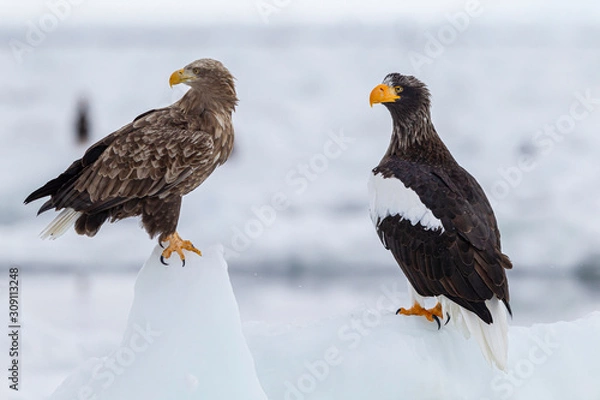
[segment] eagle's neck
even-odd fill
[[[231,115],[235,109],[238,100],[235,91],[233,87],[225,86],[224,91],[215,92],[211,92],[207,90],[200,90],[193,88],[187,91],[184,95],[176,104],[183,112],[185,114],[192,116],[202,115],[207,110],[215,111],[221,113]]]
[[[233,148],[234,136],[234,131],[232,121],[232,115],[237,103],[237,97],[232,86],[230,90],[226,90],[219,93],[219,94],[196,90],[193,88],[188,91],[177,104],[183,113],[189,116],[192,124],[189,128],[196,129],[200,129],[211,133],[214,141],[215,155],[215,160],[218,165],[223,164],[228,158]]]
[[[393,130],[390,144],[385,154],[384,158],[391,157],[398,157],[405,160],[419,162],[426,162],[430,164],[437,164],[442,165],[449,162],[455,162],[449,151],[438,135],[431,120],[429,109],[427,108],[408,113],[401,110],[390,108],[393,121]]]

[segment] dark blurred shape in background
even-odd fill
[[[82,145],[90,143],[90,133],[89,110],[89,102],[85,96],[81,96],[78,100],[77,105],[76,117],[75,122],[75,130],[76,140],[77,144]]]

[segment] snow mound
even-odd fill
[[[135,286],[135,296],[124,337],[119,348],[107,357],[89,360],[74,373],[56,390],[51,399],[112,399],[143,400],[160,399],[263,400],[267,399],[257,378],[254,363],[243,334],[238,307],[230,282],[222,247],[207,248],[202,258],[187,252],[187,262],[183,269],[176,254],[171,257],[169,268],[159,262],[161,249],[158,245],[139,273]]]
[[[453,400],[558,399],[599,400],[600,350],[596,340],[600,335],[600,311],[577,321],[509,328],[509,348],[506,372],[492,367],[485,359],[475,339],[467,339],[452,322],[438,330],[436,324],[417,317],[396,316],[393,311],[406,303],[405,292],[393,283],[383,286],[378,298],[345,316],[315,322],[306,327],[290,324],[268,325],[262,322],[248,323],[243,328],[221,247],[208,248],[203,257],[188,254],[187,266],[183,268],[175,255],[167,268],[159,263],[161,249],[157,246],[139,274],[135,286],[135,296],[121,346],[108,356],[89,360],[70,376],[53,394],[52,400],[88,400],[93,399],[160,400],[164,399],[257,400],[276,400],[349,400],[448,399]]]
[[[424,318],[397,316],[390,310],[373,306],[358,310],[350,316],[323,321],[304,327],[293,326],[275,327],[257,323],[245,326],[248,340],[254,355],[262,384],[270,399],[297,400],[362,400],[366,399],[389,400],[407,399],[492,400],[518,399],[527,400],[600,399],[600,386],[597,378],[600,374],[600,347],[597,340],[600,334],[600,313],[596,312],[578,321],[534,325],[530,327],[510,327],[508,364],[505,373],[493,367],[484,359],[474,338],[467,340],[457,328],[449,324],[438,331],[435,323],[427,322]],[[394,298],[381,295],[386,306],[397,304]]]

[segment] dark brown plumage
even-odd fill
[[[64,211],[42,233],[43,237],[57,237],[74,223],[77,233],[94,236],[106,220],[114,221],[133,216],[141,216],[143,226],[152,238],[159,234],[159,241],[177,242],[176,232],[182,197],[200,185],[217,167],[226,161],[233,148],[234,133],[232,123],[232,117],[237,101],[233,75],[217,60],[200,59],[171,74],[170,85],[184,83],[190,86],[189,91],[178,101],[171,106],[146,112],[127,125],[107,136],[89,148],[81,159],[77,160],[63,173],[28,196],[25,203],[48,196],[49,200],[40,208],[39,213],[52,209]],[[163,256],[167,257],[172,253],[164,251]],[[183,253],[174,248],[182,258]]]
[[[371,212],[377,232],[384,246],[390,250],[416,293],[415,305],[419,305],[419,296],[436,297],[451,310],[457,305],[470,313],[458,312],[466,322],[467,330],[474,330],[473,317],[478,318],[486,325],[498,322],[504,330],[505,321],[494,321],[505,317],[505,313],[497,310],[497,300],[502,301],[510,312],[509,291],[505,270],[512,267],[511,260],[501,252],[500,235],[492,208],[483,190],[474,178],[457,163],[439,137],[431,121],[429,92],[425,85],[414,77],[391,74],[371,92],[371,103],[383,103],[390,112],[393,120],[393,132],[389,147],[379,165],[374,169],[370,185],[372,199]],[[501,331],[496,339],[493,332],[481,339],[489,350],[488,355],[501,369],[506,363],[506,350],[504,344],[495,343],[506,339],[506,333]],[[410,310],[400,309],[399,313],[410,315],[416,314],[441,318],[446,315],[439,310],[421,310],[416,307]]]

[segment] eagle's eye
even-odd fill
[[[200,73],[200,68],[196,67],[195,66],[192,70],[193,74],[195,75],[199,75]]]
[[[395,86],[394,89],[396,93],[401,93],[403,90],[404,89],[400,86]]]

